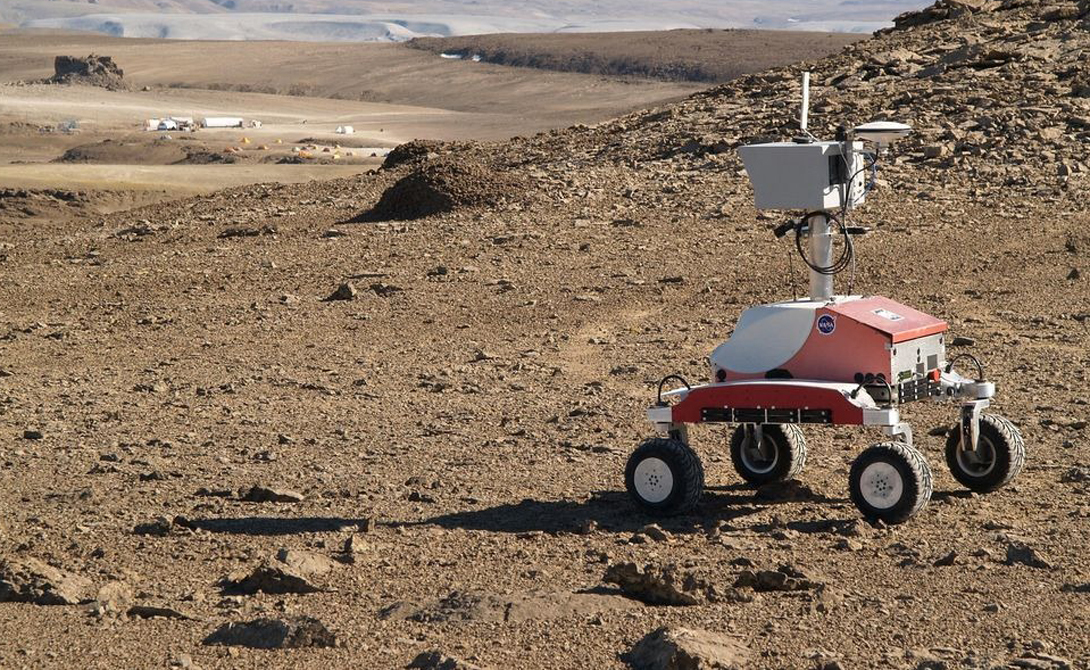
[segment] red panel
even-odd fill
[[[887,347],[888,336],[851,318],[844,318],[827,308],[818,309],[818,319],[827,314],[833,317],[834,330],[826,335],[814,326],[806,343],[792,359],[781,366],[792,373],[795,379],[809,379],[853,383],[856,373],[884,374],[887,379],[891,378],[891,354]]]
[[[944,321],[884,297],[875,296],[828,306],[829,312],[841,315],[889,335],[893,343],[897,343],[946,331],[948,327]]]
[[[738,383],[719,385],[710,385],[694,388],[684,400],[673,406],[672,417],[675,423],[700,423],[702,409],[718,407],[774,409],[825,409],[831,411],[833,424],[852,424],[859,425],[863,423],[863,409],[854,404],[838,390],[797,383],[762,383]]]

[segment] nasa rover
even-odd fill
[[[886,297],[834,294],[834,275],[855,266],[852,236],[866,231],[848,226],[848,216],[875,186],[878,161],[888,144],[910,133],[909,125],[879,121],[839,131],[835,141],[818,141],[807,129],[809,75],[803,77],[802,134],[790,141],[746,145],[738,149],[754,189],[757,208],[804,212],[776,228],[776,237],[794,235],[797,251],[810,270],[809,297],[746,308],[729,339],[710,352],[710,383],[693,386],[674,374],[660,381],[657,402],[647,413],[660,436],[644,442],[630,457],[625,472],[626,489],[638,505],[651,513],[674,514],[693,510],[705,485],[703,467],[689,440],[688,425],[713,423],[734,424],[729,449],[734,468],[744,481],[756,486],[799,477],[807,458],[803,427],[809,424],[862,426],[881,429],[889,439],[869,446],[855,459],[849,474],[850,499],[867,519],[893,523],[903,522],[924,509],[932,493],[932,474],[926,458],[913,444],[913,429],[901,418],[902,407],[923,400],[948,400],[960,404],[958,424],[946,434],[945,460],[955,479],[973,492],[991,492],[1009,483],[1024,466],[1025,446],[1017,426],[1001,416],[985,412],[996,390],[979,361],[969,353],[947,358],[947,323]],[[976,375],[965,377],[954,368],[961,361],[972,363]],[[670,382],[681,383],[681,388],[663,392]]]

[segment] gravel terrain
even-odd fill
[[[1090,274],[1088,5],[1016,1],[985,4],[945,1],[827,59],[748,76],[677,103],[606,122],[497,143],[416,144],[396,150],[376,173],[322,183],[253,185],[108,215],[29,222],[0,214],[0,637],[0,667],[401,668],[1090,668],[1090,432],[1086,389],[1090,350]],[[806,290],[791,244],[770,234],[780,217],[756,212],[735,148],[754,139],[791,135],[801,70],[814,72],[813,132],[829,138],[835,125],[887,117],[911,123],[917,132],[897,147],[856,221],[875,228],[859,241],[854,290],[890,296],[946,319],[1000,387],[995,409],[1020,427],[1030,451],[1026,468],[1013,485],[983,497],[961,489],[943,465],[943,431],[955,423],[955,406],[926,404],[904,408],[935,475],[935,496],[922,514],[895,528],[867,525],[846,497],[849,463],[879,435],[845,428],[806,428],[810,457],[799,481],[754,490],[743,486],[731,467],[724,428],[693,430],[709,483],[696,514],[657,520],[637,512],[623,491],[626,456],[651,433],[644,417],[659,378],[671,372],[704,379],[708,351],[728,336],[742,308]]]

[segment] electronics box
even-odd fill
[[[866,178],[861,142],[854,142],[853,165],[849,168],[842,156],[842,145],[838,142],[814,142],[808,143],[776,142],[741,146],[739,152],[755,192],[755,204],[758,209],[801,209],[811,211],[824,211],[840,209],[847,191],[847,180],[854,175],[851,191],[852,202],[848,204],[850,208],[863,203]]]

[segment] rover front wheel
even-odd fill
[[[849,477],[851,500],[868,520],[880,520],[887,523],[901,523],[918,513],[925,507],[932,494],[932,477],[929,466],[921,453],[912,447],[897,441],[871,445],[853,462]]]
[[[755,431],[751,429],[747,431],[745,426],[738,426],[732,434],[730,446],[731,458],[735,469],[746,482],[757,486],[783,480],[793,479],[801,473],[805,465],[806,455],[805,439],[801,429],[795,424],[766,424],[761,427],[761,436],[759,440],[755,438]]]
[[[691,511],[696,505],[704,487],[704,471],[698,456],[689,446],[679,440],[664,438],[655,438],[647,441],[634,451],[628,461],[625,472],[625,484],[630,495],[637,504],[646,511],[662,515],[669,515]]]
[[[981,416],[979,422],[979,431],[976,449],[962,449],[960,428],[956,427],[949,432],[946,445],[946,460],[951,473],[958,482],[973,491],[983,493],[993,491],[1009,483],[1023,468],[1026,454],[1024,441],[1020,432],[1014,424],[1002,416],[986,414]]]

